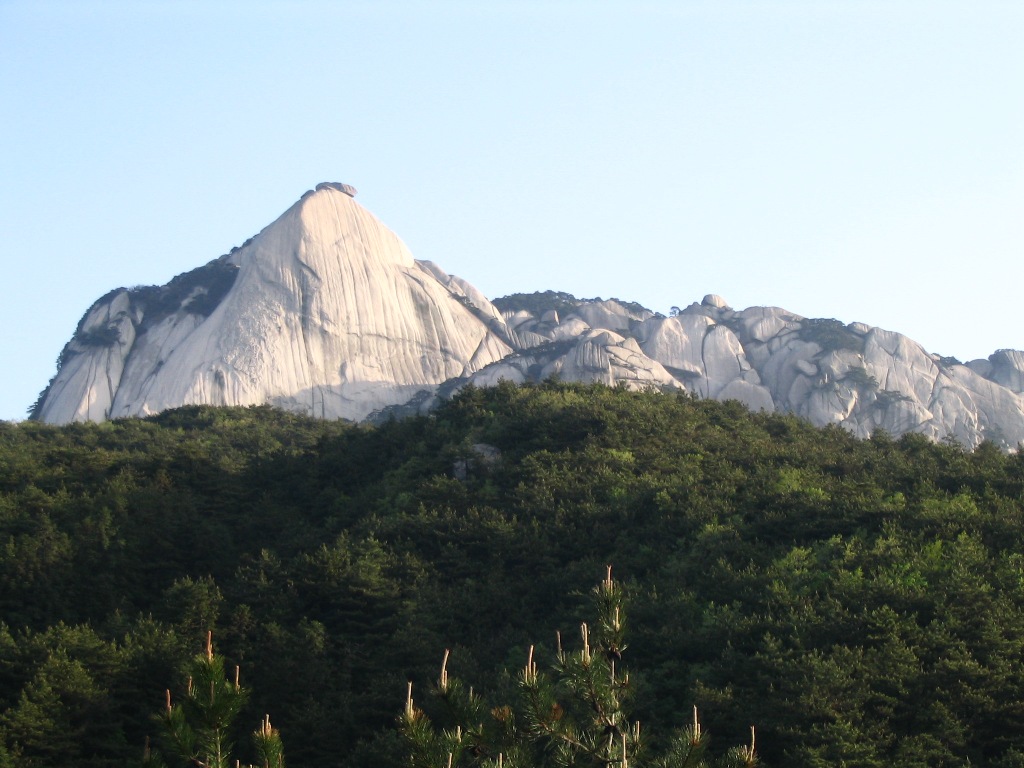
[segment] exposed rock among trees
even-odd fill
[[[1011,449],[1024,440],[1024,351],[1004,350],[966,364],[931,354],[904,335],[862,324],[804,317],[778,307],[731,308],[723,297],[711,294],[667,317],[623,300],[582,300],[561,292],[521,294],[491,301],[470,284],[430,262],[415,261],[401,240],[353,200],[354,187],[324,182],[242,247],[163,286],[115,290],[92,305],[60,357],[58,372],[33,411],[33,418],[56,423],[145,415],[185,404],[247,405],[265,403],[321,417],[360,420],[386,409],[403,413],[423,411],[468,381],[485,387],[504,379],[520,382],[550,377],[631,387],[683,388],[701,397],[739,400],[754,410],[793,412],[818,425],[836,423],[862,437],[880,428],[896,435],[914,431],[935,439],[953,438],[971,447],[986,439]]]

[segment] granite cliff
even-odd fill
[[[970,447],[986,439],[1010,449],[1024,441],[1024,352],[1002,349],[986,359],[964,363],[929,353],[905,335],[860,323],[843,323],[834,319],[807,318],[777,307],[751,307],[737,312],[718,296],[710,295],[668,317],[610,301],[583,301],[574,306],[561,297],[560,311],[516,308],[516,303],[498,299],[517,342],[517,354],[472,374],[471,381],[489,385],[503,378],[519,382],[557,374],[568,380],[601,381],[635,387],[658,385],[683,388],[703,397],[739,400],[752,409],[795,413],[817,425],[838,424],[864,438],[879,428],[896,435],[914,431],[935,439],[953,438]]]
[[[668,317],[620,300],[584,300],[554,292],[489,300],[469,284],[431,263],[414,260],[402,241],[355,201],[353,187],[327,182],[306,194],[277,220],[239,248],[164,285],[113,290],[90,307],[60,357],[57,373],[35,407],[32,418],[55,423],[145,415],[185,404],[269,404],[322,417],[360,420],[386,413],[420,412],[463,384],[536,381],[549,377],[629,386],[685,389],[702,397],[740,400],[752,409],[795,413],[818,425],[838,424],[863,437],[880,427],[895,435],[914,431],[934,439],[953,438],[971,447],[985,438],[1011,449],[1024,441],[1024,351],[1004,350],[966,364],[934,355],[901,334],[862,324],[807,318],[773,306],[733,310],[721,297],[710,295]]]
[[[420,391],[469,374],[512,351],[487,325],[488,318],[500,323],[500,315],[474,291],[432,265],[415,261],[401,240],[352,199],[353,190],[345,185],[321,184],[242,247],[160,288],[118,289],[91,306],[61,356],[59,370],[34,415],[44,421],[58,423],[145,415],[185,404],[249,405],[266,403],[327,418],[362,419],[375,409],[407,400]]]

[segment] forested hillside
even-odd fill
[[[816,429],[792,417],[750,414],[743,406],[670,395],[551,383],[533,387],[469,389],[431,415],[364,428],[261,409],[184,408],[147,419],[61,427],[0,423],[0,767],[136,765],[168,688],[178,690],[182,670],[212,628],[219,653],[240,668],[252,695],[240,722],[245,733],[271,712],[291,767],[403,765],[404,748],[395,730],[409,680],[428,688],[448,647],[450,668],[469,684],[502,692],[534,643],[539,666],[552,663],[556,630],[572,634],[589,609],[589,591],[612,563],[629,602],[629,665],[639,719],[659,734],[690,721],[694,703],[721,750],[744,741],[755,723],[760,757],[768,766],[1024,766],[1024,458],[983,444],[973,452],[910,435],[856,440],[838,428]]]

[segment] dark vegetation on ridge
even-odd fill
[[[588,299],[578,299],[574,295],[559,291],[547,290],[530,293],[520,293],[510,294],[493,300],[492,304],[501,312],[514,312],[524,310],[531,312],[539,317],[549,310],[554,310],[560,314],[567,314],[580,305],[592,302],[600,302],[604,300],[600,297]],[[651,311],[637,302],[613,298],[611,299],[630,311],[640,314]]]
[[[269,409],[180,408],[149,419],[54,427],[31,422],[0,425],[0,767],[136,765],[146,735],[158,735],[152,718],[211,628],[229,665],[239,663],[251,695],[240,721],[249,728],[269,711],[283,737],[290,767],[404,765],[396,724],[409,679],[429,687],[445,648],[453,649],[449,666],[468,684],[502,692],[534,643],[540,664],[552,657],[555,632],[574,633],[588,611],[588,592],[611,562],[629,598],[629,655],[637,718],[662,734],[688,722],[695,703],[719,750],[747,741],[756,723],[758,752],[769,767],[1024,765],[1024,455],[1005,455],[988,442],[972,452],[912,435],[855,440],[839,428],[815,428],[791,416],[751,414],[741,405],[591,386],[551,384],[466,390],[431,415],[367,427],[313,420]]]
[[[95,308],[111,301],[122,292],[128,292],[131,310],[142,321],[137,323],[137,332],[141,334],[178,311],[182,311],[205,318],[209,316],[231,289],[238,275],[238,267],[224,256],[202,266],[176,276],[165,286],[147,285],[113,289],[92,304],[79,321],[74,336],[63,348],[56,362],[56,371],[27,412],[29,419],[38,419],[49,391],[66,361],[82,350],[75,346],[113,347],[122,341],[118,318],[108,325],[86,329],[85,325]]]

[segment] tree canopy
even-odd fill
[[[250,726],[272,711],[293,766],[403,766],[405,752],[394,723],[410,681],[436,677],[439,649],[448,648],[461,677],[500,691],[513,684],[503,670],[523,668],[530,643],[550,659],[555,631],[572,632],[587,617],[589,588],[612,562],[630,601],[635,716],[659,734],[691,721],[694,704],[716,735],[711,756],[749,740],[749,725],[757,724],[759,758],[768,766],[1024,766],[1024,458],[983,444],[973,451],[911,435],[857,440],[838,428],[817,429],[791,416],[748,413],[740,404],[592,386],[550,383],[465,390],[430,416],[388,422],[372,428],[308,419],[269,409],[182,408],[147,419],[58,427],[0,422],[0,766],[125,766],[139,759],[155,713],[213,629],[226,664],[243,666],[252,692],[238,718]]]

